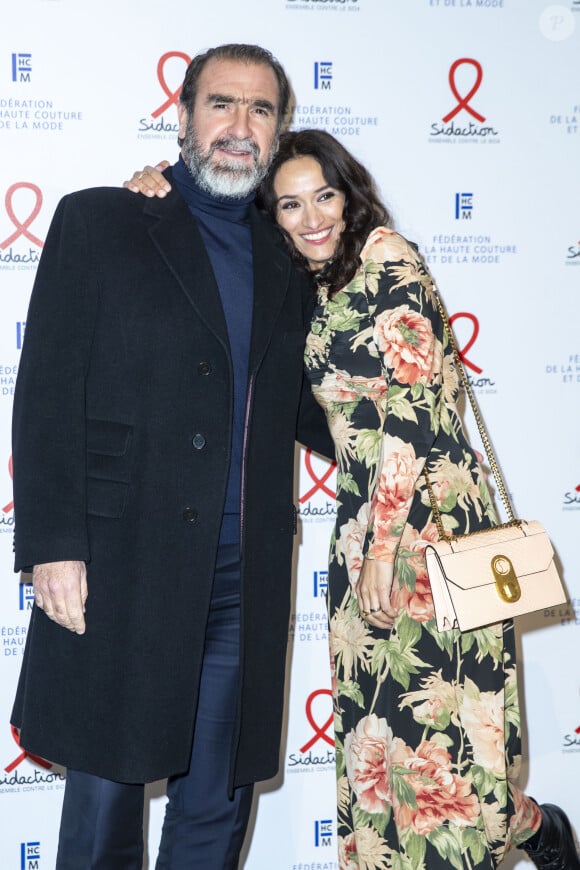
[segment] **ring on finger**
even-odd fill
[[[147,173],[146,171],[142,171],[141,173],[137,175],[137,180],[141,180]]]
[[[376,608],[370,608],[370,613],[377,613],[382,611],[382,609],[380,606]]]
[[[366,610],[362,610],[361,612],[363,617],[366,619],[370,614],[370,611]]]

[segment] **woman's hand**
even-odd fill
[[[170,165],[168,161],[163,160],[154,167],[146,165],[142,171],[136,171],[130,180],[123,183],[124,187],[136,193],[140,193],[150,197],[156,196],[162,198],[171,190],[171,186],[161,173]]]
[[[390,597],[392,589],[394,573],[394,564],[389,562],[382,562],[365,558],[359,579],[356,586],[356,592],[361,616],[372,626],[383,629],[387,629],[392,627],[398,612],[390,607]]]

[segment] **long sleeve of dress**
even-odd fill
[[[382,561],[394,561],[402,533],[407,520],[426,458],[437,436],[444,412],[443,389],[443,324],[435,303],[433,282],[417,252],[406,240],[397,234],[381,228],[372,233],[361,255],[364,265],[366,289],[373,322],[372,342],[378,354],[387,389],[382,430],[381,455],[370,512],[367,556]]]

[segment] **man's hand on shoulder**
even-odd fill
[[[88,593],[86,570],[85,562],[75,561],[62,561],[35,565],[33,569],[33,586],[36,605],[43,610],[50,619],[73,632],[82,635],[85,631],[85,604]]]

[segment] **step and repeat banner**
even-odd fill
[[[50,219],[62,194],[82,187],[119,184],[142,164],[176,158],[176,100],[186,65],[196,52],[224,42],[257,42],[271,49],[288,71],[295,93],[294,128],[321,127],[336,136],[371,169],[400,231],[420,245],[445,299],[468,372],[490,430],[519,516],[543,521],[551,534],[567,585],[570,604],[520,621],[521,690],[526,712],[523,775],[528,791],[541,801],[561,802],[580,831],[577,783],[580,775],[580,459],[580,0],[354,0],[109,0],[79,4],[71,0],[12,0],[4,10],[0,44],[0,546],[0,865],[7,870],[52,869],[65,772],[45,759],[27,756],[9,727],[9,717],[32,604],[32,588],[12,573],[11,408],[29,297]],[[260,787],[244,866],[250,870],[338,870],[326,593],[328,544],[334,518],[335,470],[317,456],[297,450],[297,502],[301,519],[296,554],[296,590],[289,639],[287,712],[279,778]],[[163,782],[147,789],[148,868],[154,864],[164,806]],[[516,854],[505,866],[523,868],[530,865]]]

